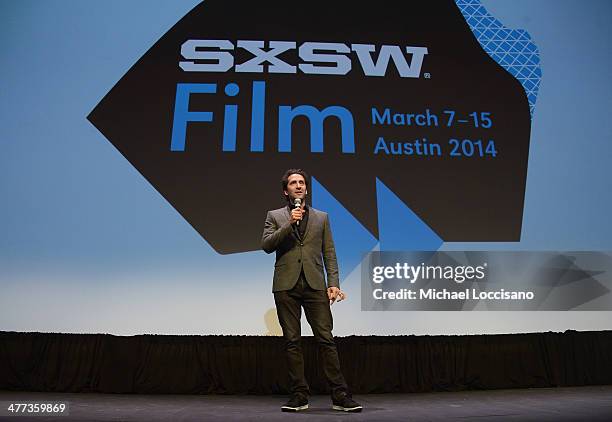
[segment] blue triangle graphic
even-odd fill
[[[380,245],[380,251],[437,251],[443,243],[443,240],[401,200],[387,187],[377,178],[376,182],[378,211],[378,222]]]
[[[376,238],[366,229],[361,224],[350,212],[312,176],[312,201],[313,207],[324,211],[329,214],[338,262],[340,277],[340,281],[344,280],[360,263],[364,254],[371,251],[378,242]]]

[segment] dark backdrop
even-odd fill
[[[287,392],[286,370],[283,340],[279,337],[229,336],[178,336],[144,335],[123,337],[99,334],[63,334],[0,332],[0,390],[72,392],[221,394],[271,394]],[[356,393],[416,392],[612,384],[612,331],[588,332],[567,331],[563,333],[538,333],[505,335],[361,337],[357,336],[336,338],[343,371],[351,390]],[[305,337],[302,342],[306,363],[306,375],[313,393],[326,393],[327,389],[319,362],[316,343],[312,337]]]

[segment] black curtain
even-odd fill
[[[275,394],[287,392],[286,368],[283,339],[278,337],[236,336],[186,336],[142,335],[125,337],[99,334],[63,334],[0,332],[0,390],[130,393],[249,394]],[[336,338],[342,369],[353,393],[386,393],[593,385],[612,384],[612,331],[586,332],[568,331],[564,333],[540,333],[497,335],[445,336],[353,336]],[[306,365],[306,375],[313,393],[324,393],[328,391],[319,360],[316,343],[312,337],[304,337],[302,341]]]

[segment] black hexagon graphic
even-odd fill
[[[528,101],[521,85],[482,50],[453,1],[366,3],[319,0],[297,4],[277,1],[243,2],[208,0],[194,8],[172,28],[120,79],[87,118],[220,254],[258,250],[265,210],[282,206],[279,178],[286,168],[302,167],[318,179],[374,236],[378,236],[375,182],[377,177],[446,241],[516,241],[520,238],[529,144],[530,120]],[[344,126],[333,116],[323,121],[323,152],[313,151],[310,120],[301,115],[292,120],[290,153],[279,148],[279,106],[295,108],[303,104],[321,112],[332,105],[348,109],[354,121],[354,153],[342,148]],[[228,40],[235,65],[226,71],[206,72],[185,71],[178,63],[188,61],[180,50],[187,40]],[[402,77],[395,62],[390,60],[383,76],[367,76],[353,46],[372,45],[371,61],[379,60],[383,46],[400,46],[408,63],[416,58],[404,49],[408,46],[428,48],[417,77]],[[306,42],[343,43],[350,51],[340,54],[351,62],[351,70],[344,75],[308,74],[298,65],[305,62],[298,49]],[[214,84],[216,93],[192,93],[188,98],[189,112],[212,112],[212,121],[187,123],[184,150],[170,150],[178,84]],[[295,42],[296,47],[278,54],[278,59],[296,68],[295,73],[271,73],[271,63],[263,61],[262,72],[238,72],[235,66],[250,61],[254,54],[237,46],[240,40],[263,41],[263,51],[271,50],[270,41]],[[372,107],[404,115],[429,112],[438,116],[438,126],[372,124]],[[403,143],[440,143],[445,153],[440,156],[432,155],[373,153],[381,137],[404,150]],[[496,154],[450,156],[450,139],[471,139],[478,150],[493,139]],[[235,150],[223,150],[224,130],[233,118],[227,106],[236,106]],[[252,151],[253,125],[261,129],[262,151]],[[252,102],[265,100],[265,114],[253,113]],[[483,112],[491,119],[491,126],[474,122]],[[454,122],[448,126],[449,110],[454,113]]]

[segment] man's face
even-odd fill
[[[286,189],[284,192],[289,198],[292,203],[298,198],[302,200],[302,204],[307,194],[306,182],[303,176],[299,174],[293,174],[288,177],[288,184]]]

